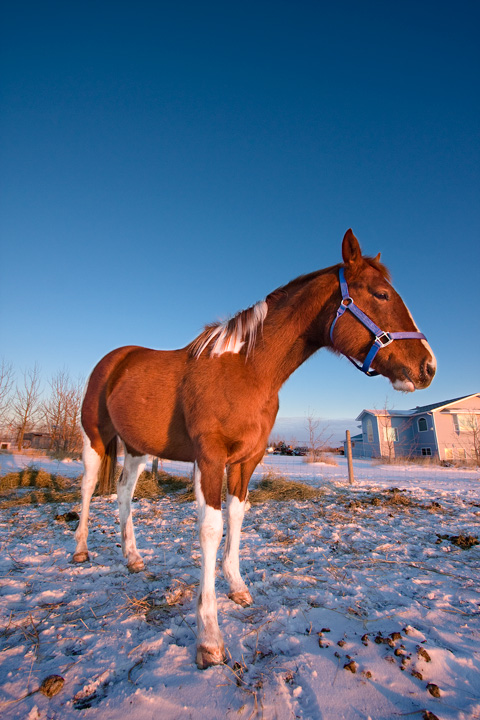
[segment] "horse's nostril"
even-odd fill
[[[433,378],[435,374],[436,370],[436,366],[430,362],[426,362],[425,365],[425,373],[429,378]]]

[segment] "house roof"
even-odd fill
[[[353,436],[351,436],[351,441],[359,442],[363,440],[363,434],[361,433]],[[343,441],[346,442],[346,441],[347,440]]]
[[[412,409],[408,410],[364,409],[356,419],[357,421],[361,419],[365,413],[369,413],[375,416],[412,416],[425,413],[442,408],[463,400],[469,399],[480,394],[478,393],[473,393],[473,394],[439,402],[423,406],[418,406]]]

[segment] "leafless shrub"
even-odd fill
[[[327,447],[332,438],[332,433],[328,434],[328,426],[321,426],[321,422],[320,419],[314,417],[313,413],[310,411],[306,418],[306,423],[309,441],[309,454],[310,462],[317,462],[323,459]]]
[[[49,381],[50,393],[47,399],[42,403],[42,412],[46,430],[50,436],[50,451],[60,458],[67,457],[80,452],[82,441],[81,441],[80,418],[84,382],[80,380],[76,383],[72,381],[67,371],[64,369],[57,372]]]
[[[24,436],[26,432],[34,428],[41,416],[40,397],[40,372],[39,367],[35,364],[32,368],[24,371],[23,376],[23,382],[17,385],[11,405],[12,422],[16,429],[17,433],[17,441],[18,449],[21,450],[23,445]]]
[[[13,387],[13,370],[12,365],[8,363],[2,358],[0,362],[0,425],[4,422],[9,404],[11,392]]]

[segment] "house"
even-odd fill
[[[473,460],[480,463],[480,393],[474,394],[402,411],[390,410],[364,409],[356,419],[361,423],[361,433],[352,437],[352,456],[358,458],[385,457],[392,459],[396,457],[436,457],[443,461],[462,460]]]
[[[42,432],[25,432],[23,439],[22,447],[28,449],[28,448],[37,449],[50,449],[52,440],[52,437],[50,433]]]

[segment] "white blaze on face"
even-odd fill
[[[421,339],[422,344],[430,355],[429,363],[435,371],[437,366],[437,362],[434,354],[429,344],[425,339]],[[414,320],[412,315],[410,311],[407,306],[405,306],[414,326],[416,331],[420,331]]]

